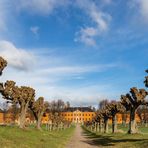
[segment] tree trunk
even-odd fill
[[[117,120],[116,115],[113,115],[112,120],[112,133],[118,132],[117,131]]]
[[[137,109],[133,108],[130,110],[130,116],[129,129],[128,133],[131,134],[137,133],[138,132],[136,127],[136,123],[135,116],[136,110]]]
[[[102,133],[103,132],[102,125],[102,120],[100,120],[99,123],[99,133]]]
[[[26,104],[21,106],[20,119],[20,123],[19,127],[21,128],[25,128],[25,124],[26,114],[28,107],[28,103],[26,103]]]
[[[126,126],[126,114],[124,113],[122,113],[122,124],[125,128]]]
[[[98,122],[95,122],[95,130],[97,134],[98,131]]]
[[[104,120],[104,133],[108,133],[108,118],[107,118],[105,119]]]
[[[37,129],[41,130],[41,123],[42,115],[39,115],[37,121]]]

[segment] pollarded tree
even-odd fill
[[[43,116],[43,115],[48,107],[49,107],[49,103],[44,101],[44,98],[43,97],[39,97],[36,101],[32,102],[31,101],[30,108],[32,111],[36,121],[37,125],[37,127],[36,125],[37,129],[40,129],[41,131],[41,120]]]
[[[129,129],[128,133],[134,133],[138,132],[136,126],[135,113],[136,115],[137,108],[141,105],[145,104],[145,97],[147,96],[148,92],[144,89],[138,89],[134,87],[132,89],[131,87],[130,94],[129,93],[124,96],[123,94],[121,97],[121,104],[125,107],[128,112],[129,109],[130,113],[130,116]]]
[[[110,113],[110,114],[112,118],[112,133],[118,132],[117,131],[117,121],[116,114],[120,112],[123,112],[124,110],[124,109],[123,105],[119,102],[114,102],[116,103],[111,103],[106,106],[106,107]]]
[[[25,123],[26,115],[28,108],[29,104],[34,101],[35,94],[35,90],[32,88],[24,86],[18,87],[19,86],[15,86],[15,82],[13,81],[5,81],[7,82],[3,85],[2,83],[0,86],[0,91],[3,96],[3,98],[9,101],[17,103],[20,105],[20,113],[19,117],[20,121],[19,126],[21,128],[25,128]]]
[[[61,123],[60,114],[57,112],[55,112],[53,115],[53,129],[59,129],[60,121]]]
[[[100,108],[98,109],[103,109],[108,103],[109,105],[109,101],[106,99],[104,99],[100,101],[98,107]]]
[[[102,132],[102,129],[103,117],[100,111],[99,110],[96,114],[96,122],[99,124],[97,125],[99,129],[99,132]]]
[[[104,133],[108,133],[108,123],[110,116],[110,114],[107,108],[105,106],[105,108],[101,110],[101,113],[103,117],[104,127]]]
[[[7,61],[5,60],[0,56],[0,75],[2,75],[3,68],[4,69],[7,65]]]
[[[31,101],[32,103],[34,100],[35,94],[35,90],[33,88],[24,86],[22,86],[19,88],[19,92],[17,93],[20,93],[18,98],[18,102],[20,106],[20,128],[24,128],[25,126],[26,112],[27,114],[28,107]]]

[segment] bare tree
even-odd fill
[[[95,119],[96,117],[96,121],[98,125],[97,124],[97,128],[99,128],[99,132],[102,132],[102,129],[103,117],[100,111],[97,111],[96,115]]]
[[[137,88],[133,87],[132,89],[131,87],[130,94],[129,93],[124,96],[123,94],[121,97],[121,101],[122,105],[127,109],[125,110],[129,110],[130,112],[130,118],[129,129],[128,133],[136,133],[137,131],[136,125],[135,114],[137,110],[137,109],[140,105],[145,104],[145,97],[147,96],[148,92],[145,91],[147,90],[141,89],[138,90]]]
[[[66,103],[66,108],[69,108],[70,106],[70,102],[68,100]]]
[[[104,133],[108,133],[108,123],[110,116],[110,115],[109,111],[105,108],[101,110],[102,118],[103,116],[104,128]]]
[[[101,101],[100,100],[98,108],[101,109],[103,109],[108,103],[109,105],[109,101],[106,99],[105,99]]]
[[[60,112],[64,109],[65,105],[64,101],[60,99],[56,101],[54,99],[50,104],[50,110],[52,113],[59,112]]]

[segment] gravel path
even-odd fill
[[[93,141],[90,141],[92,140],[88,138],[84,135],[83,130],[80,126],[81,125],[77,125],[75,130],[74,134],[70,140],[66,148],[98,148],[98,146],[94,145],[93,146]]]

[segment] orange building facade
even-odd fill
[[[0,112],[0,123],[3,123],[4,119],[4,114]]]
[[[69,121],[75,123],[83,123],[88,121],[92,121],[92,120],[96,115],[96,114],[91,108],[87,107],[71,107],[64,110],[64,111],[60,113],[61,116],[64,120]],[[4,114],[1,110],[0,112],[0,124],[6,124],[17,123],[19,122],[18,115],[15,120],[14,122],[14,115],[11,113],[6,113]],[[119,124],[122,124],[123,122],[127,124],[128,124],[130,120],[130,116],[129,113],[124,114],[124,116],[123,118],[123,114],[119,113],[116,116],[118,125]],[[49,120],[50,113],[46,113],[45,116],[42,117],[42,123],[44,124],[48,122]],[[30,117],[29,113],[26,117],[26,123],[31,124],[31,123],[35,123],[35,120],[31,118]],[[136,122],[139,123],[141,122],[140,118],[137,113],[136,116]],[[110,120],[109,118],[109,124],[113,123],[112,122],[111,118]]]
[[[93,117],[95,117],[96,114],[91,108],[87,107],[72,107],[65,109],[62,113],[61,111],[61,115],[63,118],[64,119],[71,122],[76,123],[83,123],[87,121],[92,121]]]
[[[116,116],[117,122],[118,124],[122,124],[124,122],[127,124],[129,123],[130,119],[130,114],[128,113],[124,114],[124,115],[120,113],[119,112]],[[139,116],[138,115],[137,113],[135,116],[135,118],[137,123],[140,123],[141,121]],[[112,121],[110,118],[109,123],[112,123]],[[124,116],[124,117],[123,118],[123,116]],[[125,121],[123,121],[123,120],[124,120]]]

